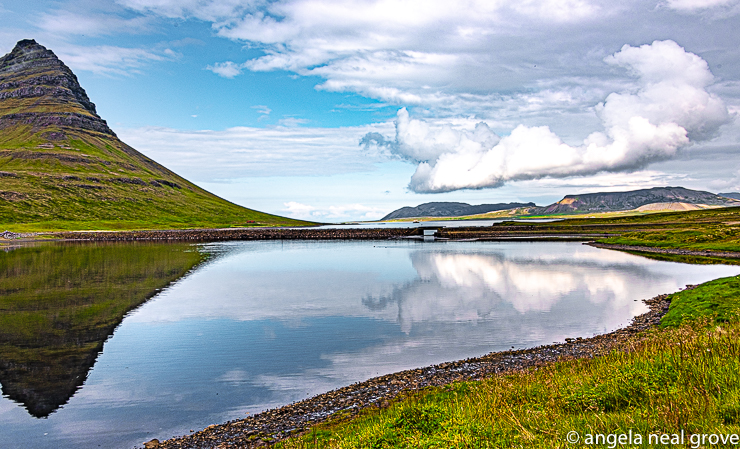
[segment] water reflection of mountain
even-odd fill
[[[60,244],[23,247],[7,252],[0,252],[0,380],[3,395],[24,405],[30,414],[38,418],[46,417],[68,401],[84,382],[105,342],[127,313],[152,297],[161,288],[183,276],[204,258],[193,246],[184,244],[130,244]]]

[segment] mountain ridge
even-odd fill
[[[717,207],[727,207],[740,206],[740,193],[736,200],[727,194],[714,194],[710,192],[689,189],[681,187],[655,187],[653,188],[619,192],[601,192],[567,195],[558,202],[545,206],[537,206],[533,203],[503,203],[472,206],[466,203],[444,202],[425,203],[415,207],[404,207],[392,212],[381,219],[452,217],[463,217],[472,218],[492,212],[502,212],[507,216],[527,217],[527,216],[579,214],[628,211],[651,212],[671,210],[696,210]],[[474,208],[485,208],[486,206],[495,206],[489,210],[478,211]],[[480,218],[499,218],[500,214],[491,217],[485,216]],[[453,215],[451,211],[458,212]]]
[[[608,212],[634,210],[651,204],[664,203],[682,203],[706,206],[733,206],[740,205],[740,201],[727,198],[709,192],[669,186],[621,192],[599,192],[584,194],[567,195],[561,200],[548,206],[540,207],[528,212],[532,215],[544,215],[578,213]]]
[[[122,142],[97,113],[96,108],[72,71],[52,52],[30,38],[18,42],[11,52],[0,58],[0,224],[8,229],[137,229],[274,225],[305,225],[311,223],[268,214],[239,206],[206,191]]]
[[[522,207],[536,207],[535,203],[503,203],[489,204],[471,205],[467,203],[455,202],[431,202],[421,204],[415,207],[404,207],[391,212],[381,219],[381,221],[386,220],[421,217],[454,217],[481,214],[494,211],[512,209]]]

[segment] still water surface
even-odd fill
[[[0,404],[0,448],[129,448],[153,438],[171,437],[386,373],[508,349],[530,347],[579,336],[588,336],[616,329],[647,308],[639,301],[686,285],[739,273],[738,267],[691,265],[657,261],[568,242],[443,242],[392,241],[386,242],[234,242],[191,245],[51,245],[0,252],[0,327],[0,372],[3,394]],[[70,341],[89,352],[70,352]],[[65,303],[62,311],[50,310],[57,301]],[[210,258],[199,263],[200,253]],[[33,325],[51,319],[50,325]]]

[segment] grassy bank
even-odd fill
[[[388,408],[364,411],[354,421],[342,422],[341,418],[314,428],[309,434],[281,443],[284,448],[334,447],[339,448],[453,447],[460,448],[493,447],[583,447],[590,435],[604,434],[602,447],[617,447],[617,434],[633,435],[633,447],[650,447],[650,435],[667,435],[668,442],[683,430],[686,445],[695,447],[692,434],[736,434],[740,433],[740,277],[733,277],[713,281],[673,295],[670,309],[658,329],[652,330],[645,338],[602,357],[564,361],[537,370],[493,377],[484,381],[455,383],[445,387],[427,390],[397,402]],[[580,439],[574,445],[567,441],[568,432],[576,432]],[[643,442],[635,441],[639,433]]]

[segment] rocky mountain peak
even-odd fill
[[[637,209],[650,204],[659,204],[664,206],[670,203],[696,205],[704,207],[715,206],[719,207],[738,206],[740,202],[708,192],[693,190],[681,187],[656,187],[652,188],[623,192],[603,192],[565,196],[561,201],[534,211],[535,214],[548,214],[598,212],[620,211]]]
[[[18,42],[11,52],[0,58],[0,128],[18,124],[31,124],[36,130],[47,126],[66,127],[72,126],[106,134],[114,135],[104,120],[97,115],[95,106],[90,100],[74,73],[52,52],[32,39],[25,39]]]

